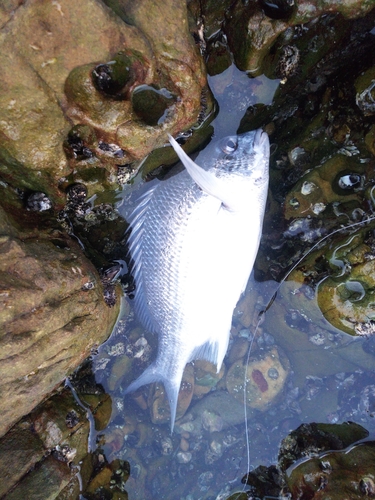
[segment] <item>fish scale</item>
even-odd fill
[[[130,220],[131,234],[129,238],[129,246],[136,289],[134,301],[135,312],[147,329],[158,334],[158,351],[156,359],[137,380],[131,383],[125,393],[129,393],[148,383],[162,381],[166,390],[170,405],[172,431],[175,420],[179,388],[186,363],[195,359],[205,359],[217,365],[219,371],[228,346],[233,310],[245,287],[253,266],[259,244],[268,188],[269,143],[266,134],[258,130],[210,144],[199,158],[200,166],[196,165],[172,138],[169,140],[187,169],[165,181],[156,182],[141,199]]]

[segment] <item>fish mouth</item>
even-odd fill
[[[261,129],[257,129],[255,133],[253,144],[254,150],[256,153],[263,154],[263,155],[268,156],[267,152],[269,149],[269,139],[268,134]]]

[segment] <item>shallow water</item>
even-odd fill
[[[93,368],[97,381],[112,398],[112,416],[107,428],[96,434],[98,446],[109,462],[117,458],[129,461],[132,472],[125,486],[130,499],[174,499],[189,500],[226,498],[234,491],[242,491],[241,477],[259,465],[267,466],[276,463],[281,439],[304,422],[358,422],[374,435],[375,376],[373,372],[375,345],[370,337],[353,337],[336,328],[323,317],[313,285],[325,279],[318,277],[311,286],[300,281],[289,280],[279,286],[264,269],[275,265],[276,241],[284,253],[290,252],[290,235],[272,214],[282,211],[284,200],[275,197],[275,169],[271,159],[271,205],[265,221],[264,233],[255,274],[257,279],[268,278],[261,283],[253,277],[233,316],[233,338],[224,362],[227,370],[233,362],[231,355],[241,342],[251,349],[250,363],[275,350],[284,360],[289,374],[281,392],[269,406],[259,409],[247,408],[247,429],[244,423],[244,412],[239,416],[229,400],[223,400],[221,411],[233,414],[233,423],[225,427],[213,420],[195,432],[177,425],[172,437],[169,432],[169,423],[152,424],[147,406],[147,387],[137,400],[129,396],[124,400],[121,392],[141,372],[156,352],[157,339],[146,333],[134,317],[130,298],[123,300],[123,313],[111,337],[93,358]],[[235,133],[246,110],[257,103],[270,104],[280,82],[263,76],[251,79],[233,65],[223,73],[208,80],[220,109],[212,124],[216,138]],[[294,262],[306,249],[306,234],[312,229],[309,224],[292,236],[305,242],[280,260]],[[280,377],[274,365],[268,371],[275,378]],[[132,188],[125,188],[123,198],[129,200]],[[314,237],[314,242],[325,232],[320,226]],[[225,386],[220,381],[215,391],[227,392]],[[278,273],[278,280],[288,270],[285,265]],[[269,306],[258,323],[259,313]],[[274,143],[273,152],[283,146]],[[326,243],[323,252],[329,251],[330,243]],[[245,314],[253,319],[249,322],[244,320]],[[209,406],[197,411],[200,416]],[[276,289],[276,299],[269,304]]]

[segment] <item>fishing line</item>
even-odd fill
[[[263,317],[262,311],[258,317],[258,319],[254,333],[251,339],[247,354],[244,375],[244,388],[243,395],[244,407],[245,429],[246,442],[247,464],[247,471],[248,469],[247,476],[250,472],[250,447],[249,443],[248,434],[249,428],[248,430],[247,413],[247,383],[247,369],[250,359],[251,350],[257,333]]]
[[[337,229],[323,237],[304,253],[288,271],[277,286],[275,291],[264,308],[259,312],[256,326],[247,351],[244,375],[243,394],[245,428],[246,444],[247,472],[243,479],[249,476],[251,464],[250,463],[250,446],[248,436],[249,426],[248,428],[247,413],[248,415],[246,402],[247,398],[247,369],[250,359],[252,347],[260,326],[266,313],[270,308],[275,300],[281,287],[292,273],[301,263],[304,259],[325,241],[336,234],[356,227],[365,225],[374,220],[375,220],[375,215],[371,215],[367,219],[344,226]],[[245,490],[247,483],[245,482],[243,487],[239,494],[245,493]],[[234,500],[239,499],[238,495]]]
[[[95,423],[93,414],[89,406],[85,405],[79,397],[68,376],[65,380],[65,387],[69,388],[76,402],[80,407],[86,411],[86,416],[89,423],[88,451],[89,453],[93,453],[96,448],[96,441],[97,433],[95,429]]]

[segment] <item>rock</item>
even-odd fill
[[[48,500],[52,500],[55,499],[58,492],[64,488],[72,479],[75,475],[75,473],[65,462],[62,467],[60,461],[52,456],[48,456],[43,463],[43,467],[38,468],[31,474],[26,475],[17,486],[18,487],[7,494],[7,499],[16,500],[22,498],[26,498],[32,500],[37,500],[41,498]]]
[[[156,383],[151,386],[151,388],[148,399],[148,404],[150,409],[151,419],[153,423],[164,423],[169,421],[170,417],[170,407],[164,387],[162,383]],[[180,419],[186,412],[192,400],[194,388],[194,369],[191,364],[187,364],[183,373],[177,404],[176,419]]]
[[[371,116],[375,114],[375,104],[374,100],[375,92],[375,84],[374,80],[375,76],[375,68],[372,67],[358,77],[355,82],[356,96],[356,103],[362,113],[366,116]]]
[[[250,8],[237,8],[226,31],[228,37],[229,45],[234,52],[236,64],[241,70],[245,70],[253,73],[258,72],[263,60],[268,53],[272,44],[276,41],[277,37],[287,29],[289,23],[279,20],[272,20],[267,17],[255,3]],[[242,37],[242,44],[240,41]]]
[[[279,465],[282,471],[286,471],[293,463],[304,457],[331,450],[342,450],[346,448],[357,441],[364,439],[370,434],[365,428],[358,424],[353,422],[345,422],[341,424],[309,423],[300,425],[297,429],[291,432],[281,443],[279,454]]]
[[[361,17],[372,10],[373,4],[369,1],[364,3],[360,0],[352,1],[343,1],[337,0],[333,2],[329,0],[320,1],[314,0],[303,0],[296,3],[286,16],[273,16],[270,12],[272,4],[279,7],[282,2],[259,2],[248,4],[235,3],[228,11],[224,30],[228,38],[229,45],[234,55],[236,64],[240,69],[256,74],[261,74],[261,70],[264,59],[279,36],[289,28],[317,19],[323,14],[332,13],[339,13],[349,19]],[[262,5],[268,7],[262,9]]]
[[[167,118],[171,111],[170,107],[176,102],[172,94],[165,89],[158,89],[152,86],[140,85],[133,90],[132,95],[132,103],[133,109],[140,119],[144,121],[148,125],[152,126],[161,125]]]
[[[251,332],[247,329],[240,330],[249,336],[247,338],[240,335],[235,337],[228,353],[228,364],[232,365],[236,361],[244,358],[250,347]]]
[[[298,217],[305,217],[309,216],[314,217],[318,216],[332,204],[344,201],[347,203],[359,200],[364,189],[363,174],[367,177],[370,173],[370,169],[363,166],[356,157],[348,157],[341,153],[334,156],[302,177],[288,194],[286,198],[285,209],[285,215],[287,219]]]
[[[352,445],[358,441],[367,437],[369,432],[361,426],[352,422],[346,422],[337,425],[314,423],[301,425],[284,438],[280,446],[277,465],[272,465],[268,467],[261,465],[247,474],[241,481],[251,487],[252,496],[278,498],[285,495],[294,498],[324,499],[330,498],[339,500],[343,498],[358,499],[368,496],[373,497],[375,493],[375,485],[372,471],[375,454],[374,441]],[[235,500],[236,494],[227,499]]]
[[[0,440],[0,463],[1,467],[0,496],[2,497],[43,457],[44,450],[42,440],[32,432],[31,420],[27,419],[7,433],[6,437]]]
[[[326,319],[335,327],[350,334],[365,335],[369,335],[373,334],[373,328],[369,329],[364,328],[363,325],[371,326],[373,314],[373,295],[375,287],[374,272],[375,274],[375,261],[371,260],[366,262],[358,263],[344,276],[337,278],[327,278],[320,285],[318,291],[318,303],[321,310]]]
[[[133,360],[124,354],[124,355],[116,357],[116,358],[111,368],[110,374],[108,378],[108,389],[113,392],[120,385],[123,380],[124,375],[130,373],[133,365]]]
[[[108,425],[110,421],[112,413],[112,402],[111,398],[108,394],[104,393],[99,395],[84,395],[81,400],[90,408],[93,414],[95,425],[95,430],[99,431],[105,429]]]
[[[65,389],[52,397],[45,403],[37,407],[29,416],[22,419],[4,436],[0,440],[0,496],[9,495],[13,498],[56,498],[60,491],[64,489],[70,490],[76,486],[78,469],[74,467],[87,458],[87,446],[90,429],[85,410],[78,404],[69,389]],[[92,407],[94,413],[97,407]]]
[[[105,494],[111,498],[115,498],[118,500],[127,500],[128,496],[124,488],[130,474],[130,466],[128,462],[117,459],[105,465],[93,479],[85,490],[84,493],[85,498],[96,499],[103,498]]]
[[[117,317],[118,307],[108,308],[103,301],[100,280],[94,267],[83,255],[78,245],[61,232],[34,229],[30,232],[24,232],[12,225],[10,217],[0,207],[0,287],[1,291],[0,322],[1,326],[0,343],[2,354],[0,364],[2,375],[0,393],[5,403],[0,426],[0,435],[4,434],[19,418],[28,413],[89,355],[92,347],[106,340]],[[95,287],[85,290],[84,284],[94,281]]]
[[[12,15],[14,10],[17,9],[22,2],[22,0],[9,0],[5,2],[3,2],[0,6],[0,28],[2,28],[9,20]]]
[[[80,494],[81,494],[80,479],[76,476],[74,476],[68,484],[59,492],[57,498],[56,496],[56,500],[70,500],[74,498],[79,498]]]
[[[170,0],[159,5],[149,0],[135,3],[122,1],[116,13],[101,2],[90,0],[80,3],[69,0],[53,4],[46,0],[24,3],[10,0],[0,7],[0,24],[4,26],[0,39],[1,88],[0,105],[0,177],[16,188],[45,193],[53,203],[62,206],[65,196],[59,188],[70,175],[70,182],[81,181],[89,176],[89,196],[116,183],[117,165],[125,165],[134,160],[144,158],[152,149],[165,143],[167,131],[173,134],[190,127],[197,121],[201,108],[201,92],[206,83],[204,66],[188,29],[186,4],[177,5]],[[144,84],[169,91],[172,99],[162,125],[155,125],[155,113],[150,120],[132,106],[131,97],[134,87]],[[62,146],[67,140],[72,124],[89,127],[94,140],[85,150],[88,156],[76,158],[67,157]],[[112,158],[105,145],[117,148]],[[100,176],[98,172],[103,172],[100,186],[96,181]],[[117,82],[114,87],[108,84],[109,80]],[[120,14],[133,20],[121,19]]]
[[[255,360],[252,356],[246,366],[242,360],[234,363],[229,369],[226,378],[227,391],[239,402],[243,402],[244,398],[244,390],[245,372],[246,374],[246,403],[249,407],[258,409],[263,411],[269,408],[270,406],[281,393],[290,369],[289,363],[285,355],[281,354],[276,348],[272,348],[270,351],[263,353]]]
[[[320,457],[307,459],[294,468],[290,475],[286,478],[288,486],[294,498],[310,498],[314,500],[322,500],[328,498],[335,500],[340,500],[345,497],[354,500],[359,500],[365,497],[373,498],[375,494],[375,484],[373,472],[373,465],[375,458],[375,442],[371,441],[366,443],[353,446],[345,451],[325,453],[323,461]]]
[[[219,429],[223,430],[227,428],[244,422],[244,411],[243,402],[240,402],[226,391],[221,390],[217,390],[210,393],[193,405],[181,420],[177,422],[175,428],[176,432],[183,433],[187,432],[192,435],[196,436],[200,436],[204,430],[211,432],[215,432]],[[254,414],[250,408],[247,413],[248,418],[252,418]]]
[[[75,449],[74,460],[76,464],[84,457],[87,451],[88,423],[85,410],[77,404],[70,390],[65,388],[63,391],[49,398],[46,402],[35,409],[29,416],[32,426],[30,427],[35,435],[39,437],[45,450],[51,451],[57,447],[61,447],[65,444],[69,443],[70,448]]]
[[[208,393],[211,389],[217,385],[224,375],[225,371],[224,363],[218,373],[217,370],[216,365],[205,360],[194,360],[194,372],[195,376],[194,391],[194,396],[200,397]]]
[[[95,430],[91,428],[85,409],[78,405],[70,389],[64,389],[34,410],[30,415],[19,422],[0,440],[0,495],[12,498],[50,498],[69,499],[76,498],[85,490],[85,498],[98,498],[90,495],[99,487],[116,490],[117,494],[116,498],[127,498],[124,485],[129,476],[129,464],[115,459],[109,464],[100,453],[88,453],[87,444],[92,447],[92,434],[96,437]],[[107,443],[115,450],[119,443],[124,441],[124,435],[116,429],[118,436],[108,435]],[[92,400],[91,409],[94,415],[101,412],[102,402]],[[132,428],[128,423],[124,428],[124,433],[129,433]]]
[[[225,14],[226,10],[230,7],[231,3],[230,0],[203,0],[199,2],[201,11],[200,10],[200,15],[204,17],[204,28],[205,30],[204,34],[207,40],[216,35],[222,27],[223,21]],[[194,2],[189,2],[189,9],[192,9],[192,5],[194,5]]]
[[[375,126],[373,125],[368,132],[365,137],[365,142],[368,149],[374,156],[375,154]]]
[[[276,466],[272,465],[267,467],[260,465],[245,476],[242,481],[251,487],[252,491],[256,492],[257,496],[265,498],[269,497],[274,498],[279,498],[281,482],[280,477],[280,473]],[[247,495],[243,492],[244,497],[240,496],[237,500],[246,500]],[[233,495],[226,500],[236,500],[236,496]]]

